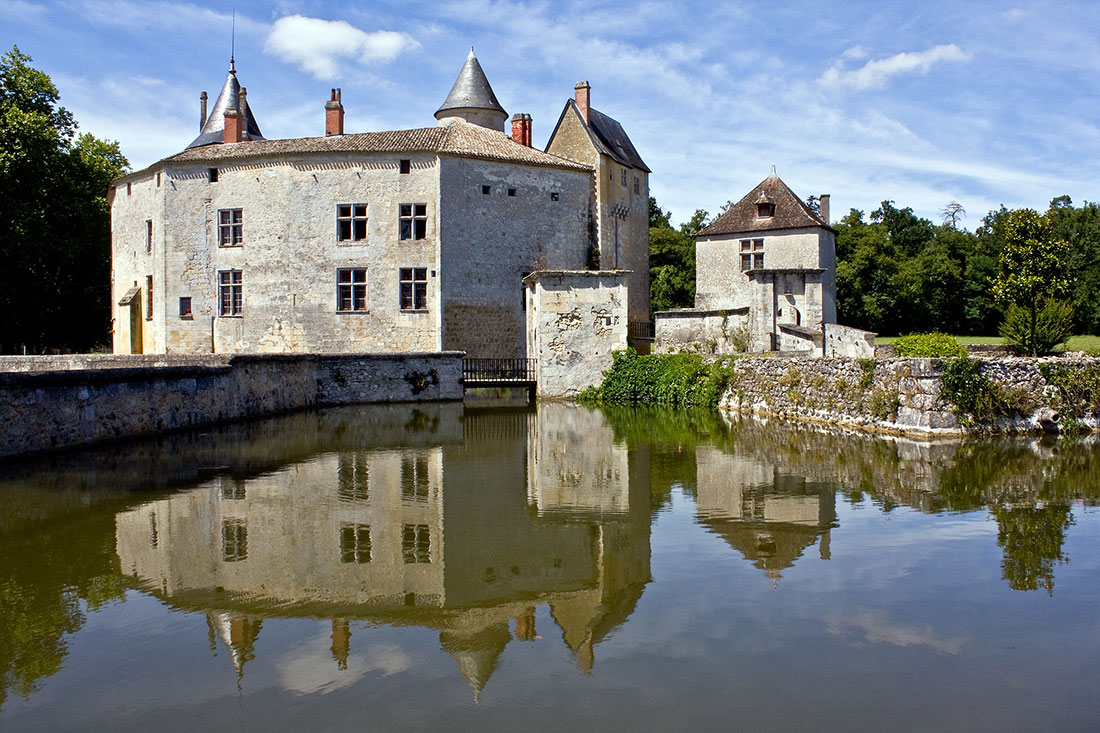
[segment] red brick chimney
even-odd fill
[[[341,89],[337,88],[331,90],[331,99],[325,104],[326,116],[325,136],[344,135],[344,110],[341,100]]]
[[[532,148],[532,117],[528,114],[516,113],[512,119],[512,138],[515,142]]]
[[[575,102],[582,116],[586,122],[590,122],[590,84],[586,81],[580,81],[575,86]]]
[[[242,141],[244,118],[243,110],[246,109],[246,89],[242,87],[239,93],[238,103],[238,108],[226,108],[224,114],[224,120],[223,143],[238,143]]]

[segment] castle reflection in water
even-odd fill
[[[286,439],[292,446],[284,460],[229,460],[191,488],[117,514],[116,547],[121,570],[136,586],[176,608],[206,614],[211,644],[227,646],[239,675],[243,673],[267,617],[331,619],[331,663],[345,668],[355,645],[354,626],[366,623],[431,627],[476,694],[486,686],[507,644],[558,634],[584,672],[594,667],[597,644],[630,616],[650,579],[650,525],[666,486],[658,485],[664,472],[652,465],[651,444],[617,436],[603,413],[565,404],[542,404],[537,412],[482,412],[445,405],[318,413]],[[813,543],[827,559],[829,529],[835,522],[835,491],[777,471],[775,462],[700,444],[681,457],[695,463],[697,519],[775,581]],[[536,629],[536,608],[545,603],[557,630]]]

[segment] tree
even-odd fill
[[[945,206],[940,212],[944,225],[949,227],[953,230],[957,230],[958,220],[965,216],[966,212],[963,206],[953,199],[948,203]]]
[[[1070,248],[1068,243],[1054,235],[1052,216],[1042,216],[1030,208],[1009,212],[1004,225],[1005,243],[999,258],[999,272],[992,289],[995,296],[1003,302],[1016,305],[1028,312],[1030,337],[1026,342],[1033,357],[1039,353],[1036,331],[1039,311],[1045,301],[1065,298],[1070,292],[1069,264]]]
[[[693,306],[695,294],[695,246],[693,233],[706,224],[707,212],[700,210],[677,230],[672,227],[670,221],[671,213],[662,211],[652,196],[649,203],[650,220],[649,255],[651,291],[650,296],[652,312]]]
[[[129,166],[115,142],[104,142],[89,134],[77,135],[77,124],[70,112],[58,105],[59,93],[47,74],[28,65],[32,59],[14,47],[0,58],[0,263],[0,313],[0,352],[59,350],[84,350],[106,342],[109,322],[110,232],[106,194],[111,181]]]

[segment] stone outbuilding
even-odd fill
[[[647,212],[648,182],[612,169],[582,151],[571,152],[551,140],[550,153],[532,147],[530,114],[514,115],[510,138],[504,131],[508,118],[472,50],[430,128],[345,134],[341,89],[333,89],[324,105],[324,135],[295,139],[265,139],[234,64],[209,115],[204,92],[199,136],[180,153],[116,180],[109,194],[112,217],[112,290],[115,353],[466,351],[472,357],[524,358],[528,341],[523,278],[536,270],[585,270],[594,251],[616,253],[615,270],[647,257],[648,229],[601,226],[607,187],[593,179],[610,172],[624,181],[612,198],[622,211]],[[619,123],[593,111],[616,152],[647,171]],[[638,310],[639,320],[647,320],[648,282]]]
[[[774,172],[720,216],[696,234],[696,307],[656,314],[656,350],[665,352],[690,349],[719,354],[776,351],[837,355],[864,355],[868,345],[865,332],[836,326],[836,281],[835,230],[828,224],[829,195],[821,195],[817,211],[801,200]]]

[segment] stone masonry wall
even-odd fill
[[[1001,417],[993,425],[973,425],[957,416],[952,405],[940,395],[943,361],[938,359],[896,358],[882,360],[837,358],[833,359],[759,357],[734,359],[728,362],[734,375],[720,402],[720,408],[888,432],[933,435],[955,435],[978,431],[1025,433],[1056,429],[1060,416],[1067,423],[1072,420],[1093,431],[1100,429],[1096,414],[1059,416],[1059,411],[1066,409],[1056,387],[1048,383],[1041,371],[1042,365],[1055,365],[1084,375],[1100,373],[1100,359],[1056,357],[1041,359],[1010,358],[982,361],[980,372],[999,387],[1016,396],[1018,403],[1028,407],[1026,416]]]
[[[79,359],[58,357],[59,368],[49,371],[0,371],[0,457],[29,453],[280,413],[319,405],[461,399],[461,352],[395,355],[244,355],[229,357],[201,357],[188,364],[174,358],[172,366],[132,366],[133,357],[124,358],[112,368],[80,368]],[[66,358],[78,368],[64,367]],[[104,357],[84,357],[102,363]]]

